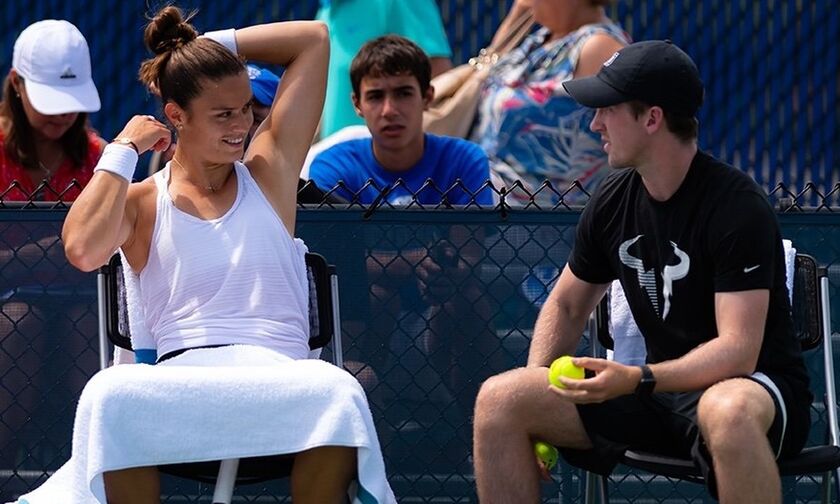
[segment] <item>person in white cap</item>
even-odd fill
[[[93,174],[93,169],[100,156],[105,143],[88,125],[88,114],[100,110],[100,98],[92,77],[90,54],[87,41],[78,29],[68,21],[51,19],[36,22],[23,30],[15,42],[11,69],[5,81],[3,99],[0,110],[0,192],[4,191],[16,181],[18,185],[3,194],[3,201],[24,200],[68,201],[75,199]]]
[[[100,110],[100,99],[91,76],[91,62],[86,40],[73,24],[62,20],[43,20],[29,26],[21,32],[14,46],[12,66],[5,80],[0,108],[0,198],[3,202],[36,200],[67,201],[75,199],[92,175],[105,143],[88,125],[88,113]],[[55,259],[59,263],[64,261],[57,233],[49,226],[4,226],[1,231],[0,263],[3,267],[3,284],[0,288],[0,369],[9,370],[4,386],[5,398],[13,398],[14,407],[2,399],[0,410],[4,411],[0,425],[0,466],[13,467],[18,453],[20,436],[27,419],[36,409],[43,384],[47,338],[46,320],[52,315],[43,303],[32,303],[32,297],[21,293],[31,280],[30,265]],[[95,360],[86,340],[80,337],[67,337],[68,352],[58,357],[73,361],[65,363],[51,360],[49,364],[95,370]],[[62,305],[62,312],[77,321],[83,320],[88,308],[82,301]],[[85,383],[81,378],[75,380],[68,374],[68,387],[75,396]],[[51,286],[57,286],[59,281],[73,282],[63,275],[61,280],[51,279]]]

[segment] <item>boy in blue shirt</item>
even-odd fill
[[[386,187],[384,200],[393,205],[409,204],[416,192],[418,203],[426,205],[448,204],[465,205],[475,202],[482,206],[493,205],[493,191],[487,187],[481,188],[489,180],[489,164],[486,156],[478,145],[461,139],[431,135],[423,132],[422,121],[423,113],[434,96],[434,89],[430,86],[431,70],[429,59],[418,46],[404,37],[388,35],[373,40],[364,45],[351,64],[352,99],[355,110],[364,120],[372,136],[340,143],[319,154],[311,164],[309,176],[322,190],[330,191],[341,181],[345,188],[337,189],[334,194],[350,201],[371,205]],[[430,179],[436,187],[419,190]],[[441,192],[456,186],[442,201]]]
[[[491,207],[494,195],[489,182],[489,163],[479,146],[461,139],[425,134],[422,127],[423,112],[433,97],[429,59],[418,46],[401,36],[389,35],[372,40],[363,46],[351,64],[352,100],[357,113],[363,117],[372,137],[342,142],[320,153],[311,164],[309,176],[320,188],[355,204],[403,206],[416,202],[424,206],[459,205]],[[419,347],[426,349],[427,359],[448,386],[465,415],[470,415],[478,384],[489,366],[480,364],[498,343],[491,324],[492,312],[484,287],[474,274],[481,254],[482,226],[452,226],[444,230],[424,226],[367,233],[367,276],[371,317],[362,324],[357,340],[358,359],[367,363],[378,377],[389,368],[391,338],[402,310],[419,311],[428,322]],[[377,380],[366,372],[358,375],[368,389]],[[469,453],[465,444],[456,455],[463,458]]]

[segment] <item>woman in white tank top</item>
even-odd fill
[[[200,38],[178,9],[169,5],[158,12],[145,29],[145,43],[154,55],[140,66],[141,80],[162,99],[165,118],[175,129],[179,138],[173,160],[164,171],[142,182],[129,185],[139,153],[164,150],[172,143],[167,126],[150,116],[135,116],[106,149],[93,178],[68,213],[63,232],[67,258],[78,268],[89,272],[103,264],[120,247],[131,269],[140,276],[145,323],[160,354],[208,345],[245,344],[267,347],[294,359],[306,357],[308,336],[306,280],[302,245],[294,240],[297,184],[301,167],[314,134],[323,105],[329,47],[327,29],[319,22],[276,23],[208,33]],[[355,448],[326,446],[297,453],[292,477],[294,502],[342,502],[356,470]],[[270,113],[244,152],[245,140],[252,123],[251,90],[248,75],[240,56],[287,67]],[[160,502],[157,469],[137,468],[104,474],[108,503]],[[263,302],[274,295],[290,301],[281,309],[266,310]]]

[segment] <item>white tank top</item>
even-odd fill
[[[156,217],[148,260],[140,275],[140,294],[146,326],[155,340],[158,356],[181,349],[208,345],[247,344],[267,347],[295,359],[306,358],[309,352],[308,285],[304,256],[306,249],[301,240],[292,238],[244,164],[236,162],[237,195],[232,207],[220,218],[203,220],[180,210],[175,206],[168,191],[170,165],[153,176],[157,188]]]

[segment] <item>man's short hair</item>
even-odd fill
[[[690,142],[697,139],[699,130],[699,123],[695,116],[672,111],[668,109],[663,109],[663,114],[667,129],[679,139],[684,142]],[[638,100],[628,102],[633,114],[637,118],[648,109],[652,106]]]
[[[418,81],[421,93],[425,94],[430,85],[431,75],[431,66],[430,59],[420,47],[405,37],[394,35],[385,35],[372,40],[364,44],[352,61],[350,71],[350,76],[354,95],[359,98],[361,82],[364,77],[371,77],[392,76],[406,74],[413,75]]]

